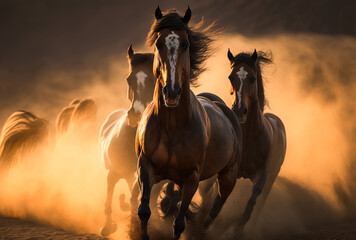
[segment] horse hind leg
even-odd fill
[[[114,172],[109,170],[107,176],[107,196],[105,206],[105,210],[104,212],[106,216],[106,221],[104,226],[101,230],[101,235],[106,237],[116,231],[117,227],[116,222],[115,224],[112,220],[112,202],[113,194],[115,186],[119,179],[119,178],[118,174]]]
[[[231,193],[235,185],[236,181],[237,163],[234,163],[234,165],[230,167],[225,169],[221,172],[219,173],[218,178],[218,192],[211,209],[209,212],[208,216],[207,216],[203,226],[207,229],[215,219],[221,210],[226,201],[228,197]]]

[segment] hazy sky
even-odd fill
[[[153,14],[156,7],[159,3],[163,11],[175,7],[180,13],[184,13],[188,4],[192,8],[193,21],[198,22],[203,15],[207,22],[217,21],[218,26],[223,27],[227,33],[232,32],[255,36],[285,33],[316,33],[333,35],[337,34],[355,36],[356,32],[353,13],[355,2],[351,0],[347,1],[322,0],[318,1],[302,0],[287,1],[283,0],[257,0],[253,1],[241,0],[234,1],[224,0],[214,1],[210,0],[198,1],[130,1],[107,0],[103,1],[89,0],[76,1],[72,0],[54,0],[50,1],[40,0],[23,1],[11,0],[0,0],[0,7],[0,109],[19,108],[28,108],[28,102],[36,103],[56,98],[56,94],[36,90],[43,84],[62,92],[81,87],[88,83],[88,77],[82,73],[89,70],[100,72],[104,82],[109,63],[113,59],[125,59],[127,46],[132,43],[136,46],[143,44],[153,18]],[[46,75],[47,71],[76,75],[75,80],[69,78],[67,82],[58,82],[52,77]],[[6,114],[3,112],[0,116],[0,124]]]

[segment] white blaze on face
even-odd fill
[[[171,69],[170,68],[171,78],[171,87],[173,90],[173,88],[175,81],[175,76],[177,57],[177,53],[179,46],[179,39],[178,41],[179,36],[172,31],[172,33],[168,35],[165,39],[165,42],[168,49],[168,57]]]
[[[135,113],[142,113],[145,109],[145,108],[141,101],[137,100],[135,102],[134,100],[133,107],[134,111],[135,109]]]
[[[142,91],[145,87],[145,82],[147,75],[145,72],[141,71],[140,71],[136,73],[137,83],[137,91],[138,95],[141,95]]]
[[[241,82],[239,90],[237,93],[238,97],[238,108],[242,107],[241,106],[241,95],[243,83],[243,81],[246,77],[248,74],[248,72],[244,70],[244,67],[240,67],[239,71],[237,72],[236,73]]]

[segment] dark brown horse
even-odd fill
[[[179,187],[182,200],[178,214],[174,222],[174,236],[177,240],[186,227],[184,217],[193,196],[197,189],[199,182],[218,173],[219,192],[204,224],[208,225],[217,216],[234,187],[239,161],[241,141],[240,127],[237,120],[229,119],[226,115],[234,116],[231,110],[222,104],[217,105],[205,97],[197,98],[190,89],[190,85],[195,83],[197,77],[202,71],[202,65],[208,56],[211,39],[205,34],[192,29],[187,25],[191,17],[191,12],[188,8],[183,18],[173,10],[163,15],[158,6],[155,13],[155,19],[146,42],[150,46],[155,45],[154,67],[153,69],[157,79],[153,102],[147,107],[138,126],[136,138],[136,152],[139,159],[138,165],[139,181],[142,195],[138,213],[142,226],[143,236],[147,238],[147,225],[151,212],[149,206],[151,187],[161,180],[168,179],[175,182]]]
[[[137,167],[137,158],[135,152],[135,140],[137,125],[142,113],[146,107],[152,100],[156,78],[152,73],[153,59],[153,54],[145,53],[135,53],[130,45],[127,55],[130,67],[130,72],[127,78],[128,88],[128,97],[131,102],[131,107],[129,110],[125,109],[120,109],[115,111],[108,116],[101,128],[99,141],[101,148],[101,152],[102,158],[108,171],[107,176],[107,197],[105,207],[106,222],[100,233],[104,236],[107,236],[116,230],[116,224],[112,222],[111,214],[112,212],[112,199],[115,186],[119,179],[124,178],[127,182],[132,192],[131,203],[134,205],[139,193],[137,185],[135,182],[136,178],[135,174]],[[121,206],[123,206],[124,199],[121,197]]]
[[[232,87],[231,92],[234,98],[232,109],[240,120],[241,125],[243,142],[242,155],[242,161],[238,173],[238,178],[249,178],[253,183],[253,190],[238,226],[237,231],[238,235],[242,234],[244,226],[249,220],[259,195],[260,195],[258,207],[262,208],[284,161],[286,149],[286,135],[284,126],[282,122],[276,115],[269,113],[264,113],[264,109],[266,104],[261,69],[263,64],[272,62],[271,58],[264,52],[241,53],[235,56],[228,50],[228,56],[232,69],[231,73],[229,77]],[[214,101],[222,101],[208,94],[201,94]]]

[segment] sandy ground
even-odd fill
[[[92,234],[79,234],[67,232],[57,228],[50,226],[46,225],[42,225],[34,222],[21,220],[19,219],[0,216],[0,240],[15,239],[27,239],[25,240],[50,239],[56,240],[65,239],[69,239],[78,240],[85,239],[92,240],[103,239],[96,235]]]
[[[0,239],[24,239],[28,240],[43,239],[52,239],[56,240],[61,239],[91,239],[95,240],[100,239],[105,239],[93,234],[78,234],[64,231],[51,226],[38,224],[38,223],[0,216]],[[315,230],[301,235],[272,239],[275,240],[356,240],[356,220],[351,220],[349,221],[329,226],[322,226]]]

